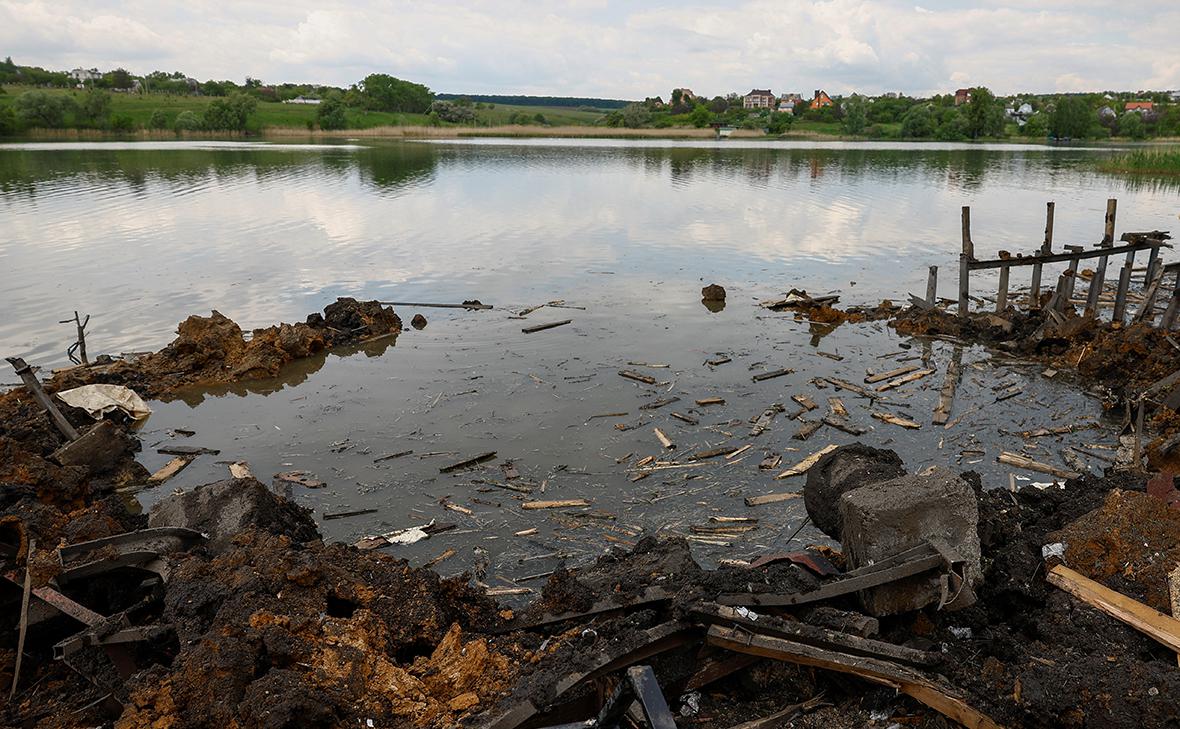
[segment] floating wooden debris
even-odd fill
[[[569,319],[521,328],[523,333],[534,333],[570,324],[572,320]]]
[[[725,399],[718,397],[708,397],[695,400],[695,404],[699,406],[722,405],[726,403]]]
[[[882,385],[876,388],[877,392],[883,392],[916,381],[936,372],[934,369],[925,369],[916,371],[889,381]]]
[[[793,439],[800,440],[806,440],[824,425],[823,421],[817,421],[803,420],[802,424],[796,432],[792,436]]]
[[[440,473],[451,473],[460,470],[466,469],[493,459],[498,455],[495,451],[490,451],[447,466],[440,467]]]
[[[774,403],[760,414],[750,432],[750,437],[755,437],[762,434],[768,428],[778,413],[783,412],[784,408],[780,403]]]
[[[835,416],[843,418],[849,417],[849,413],[841,398],[833,396],[828,398],[829,411]]]
[[[662,398],[652,402],[639,406],[639,410],[654,410],[679,401],[680,397],[671,397],[667,398]]]
[[[831,359],[835,361],[841,361],[845,358],[841,355],[820,350],[815,350],[815,353],[821,356]]]
[[[746,444],[735,450],[725,455],[725,460],[731,460],[735,459],[743,453],[744,453],[754,447],[752,444]]]
[[[918,429],[921,427],[919,423],[909,419],[894,415],[889,413],[876,411],[871,413],[872,417],[887,423],[900,426],[909,429]]]
[[[584,499],[565,499],[561,500],[544,500],[527,502],[521,503],[521,508],[528,510],[534,510],[564,508],[587,507],[591,505],[589,501]]]
[[[619,371],[618,374],[622,377],[646,384],[653,385],[658,383],[656,378],[640,373],[625,369]]]
[[[791,399],[802,407],[807,411],[815,410],[819,407],[810,397],[804,394],[791,395]]]
[[[254,478],[254,475],[249,467],[248,463],[244,461],[239,461],[237,462],[229,463],[228,468],[231,478]]]
[[[1024,389],[1019,386],[1014,386],[1009,389],[1001,393],[996,397],[994,402],[1001,402],[1012,398],[1022,394]]]
[[[427,562],[425,566],[432,567],[442,562],[455,556],[458,552],[453,548],[448,548],[446,550]]]
[[[156,453],[168,455],[181,456],[218,455],[222,451],[210,448],[179,445],[158,447]]]
[[[796,499],[802,497],[802,493],[774,493],[752,497],[746,497],[744,500],[745,504],[750,507],[775,503]]]
[[[700,419],[674,411],[670,413],[671,417],[675,418],[691,425],[698,425]]]
[[[462,304],[432,303],[394,302],[377,302],[383,306],[400,306],[410,308],[418,307],[427,308],[459,308],[471,310],[490,310],[495,308],[491,305],[484,304],[476,300],[462,302]]]
[[[604,413],[592,415],[587,418],[587,423],[591,420],[603,418],[607,418],[624,417],[628,415],[628,412],[612,412],[610,413]]]
[[[1004,451],[997,458],[998,462],[1027,470],[1043,473],[1064,479],[1079,478],[1081,474],[1074,471],[1069,471],[1049,464],[1041,463],[1015,453]]]
[[[719,366],[728,363],[733,362],[731,358],[727,356],[723,356],[715,359],[706,360],[706,364],[713,367]]]
[[[864,382],[868,384],[873,384],[879,382],[896,378],[913,372],[919,369],[919,365],[906,365],[886,372],[875,374],[870,374],[865,377]]]
[[[378,463],[403,457],[414,453],[413,449],[384,455],[374,458],[374,463]]]
[[[787,375],[794,373],[793,369],[786,368],[757,374],[752,376],[752,381],[759,382]]]
[[[697,452],[689,456],[687,460],[703,460],[727,455],[731,453],[736,449],[732,446],[722,446]]]
[[[447,509],[455,512],[470,516],[474,514],[473,510],[467,508],[457,504],[445,500],[442,505]]]
[[[829,444],[819,451],[814,453],[790,468],[775,476],[775,480],[782,480],[787,478],[805,473],[819,461],[824,456],[837,448],[838,444]]]
[[[863,435],[871,430],[865,427],[856,425],[850,422],[846,419],[829,415],[822,418],[822,422],[832,427],[855,436]]]
[[[325,520],[332,520],[368,514],[377,512],[378,510],[374,508],[367,508],[357,510],[333,513],[325,513],[322,518]]]
[[[759,470],[772,470],[776,468],[781,464],[782,458],[779,454],[772,454],[765,457],[759,464]]]
[[[942,425],[946,424],[950,415],[953,405],[955,393],[960,373],[960,361],[958,357],[953,357],[948,363],[943,383],[940,390],[938,402],[934,410],[932,422],[936,425]]]
[[[537,534],[539,530],[534,527],[515,532],[514,535],[520,537],[528,536],[532,536]]]
[[[838,378],[830,377],[825,378],[817,378],[817,382],[821,381],[825,381],[839,389],[847,390],[854,393],[874,400],[883,397],[877,393],[862,387]]]
[[[290,471],[286,472],[275,473],[273,478],[278,481],[303,486],[306,488],[323,488],[327,483],[316,478],[307,471]]]
[[[667,436],[660,428],[656,427],[652,429],[657,438],[665,449],[673,449],[676,447],[673,441],[667,437]]]
[[[174,457],[164,466],[155,472],[148,478],[148,482],[152,484],[159,484],[168,480],[177,474],[191,463],[194,458],[193,456]]]

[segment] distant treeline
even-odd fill
[[[465,99],[475,102],[527,106],[562,107],[574,108],[585,107],[597,109],[621,109],[633,102],[625,100],[575,97],[563,97],[516,95],[492,95],[436,93],[435,97],[440,100],[452,100]]]

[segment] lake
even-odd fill
[[[474,546],[490,552],[492,580],[543,575],[563,556],[576,563],[656,530],[694,536],[702,561],[778,550],[799,527],[802,544],[823,538],[804,524],[801,500],[746,508],[743,496],[801,489],[802,477],[774,482],[771,476],[827,444],[856,440],[827,426],[805,441],[794,440],[795,395],[807,394],[826,412],[830,396],[842,398],[871,445],[896,448],[911,469],[936,464],[979,470],[988,486],[1009,486],[1009,469],[994,463],[1000,449],[1018,451],[1061,465],[1060,450],[1072,444],[1115,442],[1096,402],[1058,376],[969,347],[951,430],[929,424],[952,344],[901,339],[882,323],[821,327],[756,305],[793,287],[840,296],[841,307],[924,293],[928,265],[941,267],[940,295],[954,296],[961,206],[970,205],[977,253],[1033,251],[1042,239],[1046,201],[1056,201],[1056,243],[1094,244],[1101,238],[1107,197],[1118,197],[1118,232],[1173,227],[1180,205],[1176,186],[1096,174],[1092,163],[1112,150],[1011,145],[483,139],[326,145],[210,142],[0,145],[0,269],[3,281],[0,351],[45,366],[63,366],[73,327],[57,323],[77,310],[93,315],[87,339],[91,355],[159,349],[187,315],[216,309],[248,328],[301,319],[341,296],[390,301],[451,302],[480,298],[494,311],[397,308],[408,330],[396,340],[298,362],[276,380],[194,392],[155,408],[144,428],[144,464],[154,469],[168,460],[151,449],[178,426],[198,431],[187,443],[222,449],[221,456],[200,458],[165,487],[140,495],[146,504],[170,491],[225,477],[225,460],[245,460],[264,482],[278,471],[307,470],[329,484],[324,489],[295,488],[294,497],[318,515],[372,508],[376,512],[322,523],[328,538],[349,539],[438,520],[458,529],[394,551],[420,563],[452,546],[460,553],[438,567],[454,573],[469,565]],[[827,374],[851,380],[913,362],[937,372],[893,393],[885,410],[923,424],[913,432],[871,418],[869,402],[810,382]],[[755,446],[733,458],[636,477],[626,469],[644,456],[666,457],[651,428],[665,430],[680,455],[725,444]],[[446,464],[493,449],[521,473],[510,482],[499,466],[452,476],[438,473]],[[524,512],[507,484],[522,484],[537,499],[586,498],[591,510]],[[720,516],[758,516],[760,527],[739,538],[704,537],[692,530]],[[1018,431],[1093,421],[1096,427],[1057,438],[1022,439]],[[786,408],[764,435],[749,437],[750,421],[776,402]],[[716,282],[728,289],[727,305],[716,313],[701,304],[700,288]],[[617,376],[623,367],[647,373],[661,384],[646,386]],[[995,404],[996,384],[1021,386],[1022,395]],[[565,319],[573,323],[534,335],[521,327]],[[756,384],[751,375],[781,367],[795,372]],[[520,320],[513,313],[553,300],[577,308],[542,307]],[[757,468],[765,455],[784,459],[775,472]],[[672,396],[680,401],[651,411],[638,406]],[[422,332],[407,327],[415,312],[430,319]],[[697,407],[694,399],[721,396],[725,406]],[[696,426],[669,417],[672,410],[700,420]],[[1018,484],[1049,479],[1022,472]],[[991,293],[981,275],[975,293]]]

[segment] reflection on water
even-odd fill
[[[632,481],[617,460],[629,453],[661,455],[650,428],[658,423],[686,452],[746,441],[749,419],[794,395],[841,396],[873,446],[899,448],[911,469],[937,463],[977,468],[990,486],[1008,483],[994,454],[1026,447],[1016,432],[1096,417],[1100,409],[1066,384],[1008,365],[1000,374],[980,351],[969,352],[954,414],[966,418],[958,429],[906,431],[872,420],[868,403],[812,384],[818,374],[860,382],[866,371],[917,360],[941,371],[951,354],[946,346],[901,341],[881,323],[832,328],[757,308],[756,302],[795,288],[839,294],[845,306],[925,291],[926,266],[952,271],[959,251],[959,208],[971,204],[978,251],[1034,249],[1041,241],[1045,201],[1055,200],[1058,244],[1099,241],[1107,196],[1119,196],[1119,230],[1166,228],[1178,210],[1175,188],[1121,182],[1092,172],[1092,162],[1109,151],[1008,146],[532,141],[522,142],[394,143],[369,146],[170,145],[0,146],[0,270],[3,274],[0,352],[43,364],[61,363],[73,329],[55,323],[76,309],[94,315],[87,336],[91,353],[158,349],[185,316],[217,309],[247,328],[304,318],[342,294],[383,300],[455,302],[476,298],[496,305],[494,311],[430,310],[430,327],[350,351],[335,351],[295,363],[274,380],[189,392],[169,403],[154,403],[144,440],[163,440],[174,427],[197,430],[192,443],[220,449],[227,460],[247,460],[262,479],[280,470],[309,469],[330,486],[295,496],[321,513],[373,506],[374,516],[324,523],[328,537],[340,538],[458,517],[439,506],[446,499],[476,511],[453,536],[410,546],[401,553],[422,560],[452,545],[465,550],[447,568],[461,570],[473,542],[486,547],[498,572],[541,572],[554,566],[515,559],[560,551],[591,558],[607,546],[598,527],[568,539],[569,525],[517,510],[511,496],[462,476],[442,477],[437,468],[461,456],[496,449],[551,498],[586,497],[625,524],[684,531],[714,514],[744,515],[743,495],[798,488],[756,468],[765,452],[781,454],[786,466],[826,444],[854,438],[826,427],[805,443],[790,438],[798,424],[782,415],[746,460]],[[800,526],[802,509],[789,502],[765,516],[752,539],[711,553],[738,556],[783,547],[778,538]],[[938,387],[935,377],[890,396],[889,411],[928,424]],[[573,318],[568,326],[527,335],[510,311],[559,299],[584,309],[541,308],[528,316],[529,325]],[[168,486],[182,488],[226,476],[219,459],[199,458]],[[632,361],[669,365],[651,370],[665,385],[643,388],[615,374]],[[994,404],[997,378],[1016,378],[1027,395]],[[729,293],[724,307],[700,301],[702,286],[720,283]],[[726,398],[726,406],[697,413],[692,402],[712,395]],[[640,403],[674,395],[681,400],[666,409],[639,410]],[[752,372],[793,369],[786,377],[753,384]],[[700,418],[699,426],[668,419],[673,407]],[[536,525],[542,533],[525,544],[511,534]],[[1098,443],[1111,434],[1099,429],[1070,436]],[[146,448],[144,465],[158,468],[167,457]],[[415,455],[376,463],[378,455],[413,449]],[[1053,461],[1057,441],[1037,455]]]

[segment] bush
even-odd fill
[[[197,116],[196,112],[186,110],[181,112],[176,118],[174,122],[173,127],[176,132],[189,131],[198,131],[204,128],[201,118]]]
[[[346,106],[343,101],[336,95],[323,100],[317,109],[316,120],[321,130],[338,130],[347,128]]]
[[[96,89],[91,89],[84,95],[83,100],[78,110],[79,121],[100,128],[106,124],[111,112],[111,97],[108,92]]]
[[[250,115],[255,111],[257,104],[256,99],[243,93],[237,92],[224,99],[216,99],[204,110],[203,125],[205,129],[217,131],[246,131]]]
[[[167,116],[163,110],[156,109],[152,113],[148,122],[148,128],[155,130],[160,130],[168,128],[168,121]]]
[[[1147,131],[1141,114],[1134,111],[1127,111],[1118,119],[1118,131],[1119,135],[1136,139],[1144,139],[1147,135]]]
[[[908,138],[928,138],[934,135],[935,129],[935,122],[933,114],[926,104],[918,104],[909,109],[902,117],[901,136]]]
[[[19,124],[15,113],[10,107],[4,106],[0,106],[0,136],[8,136],[15,135],[19,130]]]
[[[136,131],[136,126],[132,118],[126,115],[115,115],[110,120],[109,125],[109,129],[114,132],[121,133],[128,133]]]
[[[14,102],[14,111],[18,119],[25,124],[32,127],[59,128],[64,126],[66,114],[75,110],[77,106],[70,97],[60,94],[52,94],[41,91],[28,91],[17,97]]]
[[[430,107],[431,113],[435,114],[443,121],[453,123],[471,123],[475,121],[476,115],[472,107],[468,104],[462,104],[457,102],[443,101],[434,101]]]

